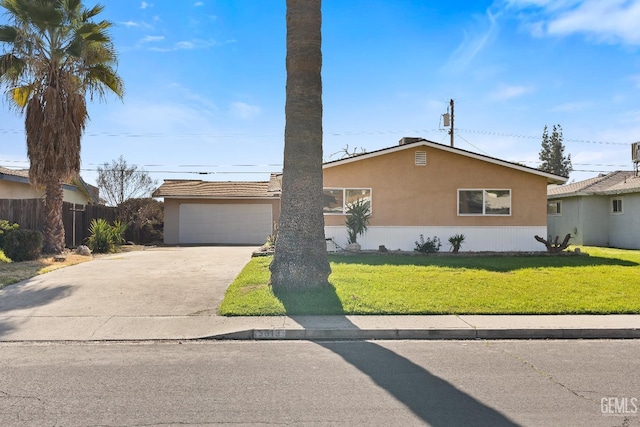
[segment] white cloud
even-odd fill
[[[463,31],[463,40],[451,56],[445,67],[445,69],[457,72],[464,70],[479,53],[490,43],[497,33],[498,29],[496,18],[488,9],[486,15],[481,17],[475,16],[478,25],[484,28],[480,29],[473,29],[469,31]]]
[[[632,123],[636,123],[640,122],[640,110],[636,110],[632,111],[628,111],[623,114],[621,114],[619,119],[620,123],[626,123],[624,124]]]
[[[158,42],[163,40],[166,38],[163,36],[145,36],[144,38],[140,40],[141,43],[145,43]]]
[[[550,112],[574,112],[584,110],[590,108],[594,104],[591,102],[569,102],[567,103],[561,104],[551,108]]]
[[[178,50],[189,50],[194,48],[195,46],[194,42],[188,41],[180,41],[182,42],[178,42],[175,44],[175,48]]]
[[[632,75],[627,78],[634,84],[634,86],[638,89],[640,89],[640,74],[635,74],[637,75]]]
[[[499,88],[490,94],[490,97],[496,100],[505,100],[515,98],[524,95],[533,91],[535,89],[531,86],[515,85],[501,85]]]
[[[193,6],[195,7],[199,7],[204,6],[204,2],[200,1],[198,1],[194,3]]]
[[[158,101],[154,102],[138,99],[133,99],[128,102],[111,110],[109,119],[118,124],[119,133],[137,133],[144,134],[149,133],[163,135],[197,133],[210,132],[212,128],[211,123],[213,115],[210,111],[199,105]]]
[[[124,25],[126,27],[135,27],[139,26],[139,24],[133,21],[127,21],[125,22],[120,22],[120,24]]]
[[[142,1],[140,7],[140,9],[145,9],[149,8],[153,6],[154,5],[146,2],[147,1]]]
[[[170,46],[166,47],[153,47],[149,49],[157,52],[169,52],[181,50],[207,49],[221,44],[216,41],[212,39],[208,40],[196,39],[191,40],[186,40],[177,42]]]
[[[584,34],[587,38],[604,43],[620,43],[632,45],[640,45],[640,0],[570,0],[558,1],[536,0],[507,0],[507,8],[519,10],[518,16],[535,36],[566,36],[576,34]]]
[[[258,106],[252,105],[242,102],[233,102],[230,107],[230,112],[231,116],[244,120],[249,120],[259,116],[261,112],[261,108]]]

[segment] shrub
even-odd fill
[[[5,234],[11,230],[15,230],[19,228],[19,225],[16,223],[10,223],[10,222],[6,220],[0,219],[0,248],[4,247],[4,242]]]
[[[101,218],[92,220],[89,229],[90,235],[87,241],[87,246],[95,253],[107,253],[116,252],[123,240],[123,236],[126,229],[126,225],[119,221],[115,221],[113,225],[111,225],[105,220]]]
[[[357,199],[357,200],[349,204],[346,213],[346,218],[345,223],[348,235],[348,244],[357,243],[357,236],[363,234],[367,231],[370,217],[371,217],[370,202],[363,199]]]
[[[125,241],[124,236],[125,232],[127,229],[127,225],[119,220],[115,220],[111,228],[112,234],[112,240],[114,245],[119,246]]]
[[[450,236],[448,240],[452,247],[452,252],[454,253],[458,253],[463,241],[465,240],[465,235],[461,233],[460,233]]]
[[[4,239],[3,251],[5,255],[13,261],[18,262],[31,260],[35,260],[40,256],[43,242],[43,235],[40,231],[21,229],[15,229],[6,233]]]
[[[125,240],[134,242],[137,244],[149,244],[158,243],[163,241],[163,227],[164,223],[163,214],[163,202],[148,198],[138,198],[126,200],[118,205],[118,219],[128,225],[125,235]]]
[[[435,236],[431,239],[431,238],[424,239],[423,235],[420,234],[419,241],[414,242],[416,246],[414,250],[423,253],[433,253],[438,252],[441,246],[441,243],[439,238]]]

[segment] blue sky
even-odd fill
[[[452,97],[455,102],[456,147],[536,167],[544,125],[562,124],[566,149],[575,165],[569,181],[585,179],[604,171],[632,169],[630,144],[640,139],[640,0],[449,0],[323,0],[324,160],[337,159],[344,148],[372,151],[397,144],[402,136],[417,136],[448,145],[449,137],[440,120]],[[111,33],[119,54],[119,71],[127,87],[123,101],[108,95],[105,102],[93,101],[88,106],[91,119],[82,142],[82,176],[95,184],[96,166],[122,155],[129,163],[141,166],[161,183],[163,179],[266,180],[269,173],[282,170],[285,87],[285,0],[107,0],[101,18],[115,22]],[[0,102],[0,166],[27,167],[23,117]]]

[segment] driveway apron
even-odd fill
[[[48,339],[131,338],[172,338],[189,337],[189,324],[201,324],[209,318],[215,316],[227,288],[250,258],[254,247],[163,247],[99,257],[92,261],[61,269],[0,289],[0,340]],[[136,336],[134,331],[126,332],[134,327],[142,330]],[[170,329],[167,331],[152,331],[153,327]],[[183,327],[174,330],[182,321]]]

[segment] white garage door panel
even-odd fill
[[[211,205],[205,204],[180,204],[179,241],[183,244],[261,244],[265,242],[272,229],[272,206],[268,204],[244,204],[240,205],[226,204]]]

